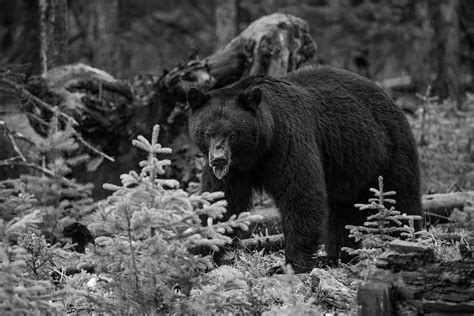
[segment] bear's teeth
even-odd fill
[[[213,172],[218,179],[221,179],[227,174],[228,170],[228,166],[224,166],[222,169],[216,168],[218,167],[213,167]]]

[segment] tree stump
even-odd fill
[[[399,240],[395,240],[390,243],[389,248],[376,262],[370,269],[366,281],[359,286],[357,297],[361,315],[393,315],[397,314],[410,315],[429,314],[470,315],[474,314],[474,259],[471,253],[461,261],[441,262],[436,260],[433,251],[424,245]]]

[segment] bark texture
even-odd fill
[[[366,280],[359,287],[357,296],[362,315],[389,315],[400,314],[409,312],[413,315],[422,314],[474,314],[474,260],[472,253],[461,261],[445,262],[437,262],[431,248],[418,244],[396,240],[390,244],[390,250],[384,253],[370,269]]]
[[[192,60],[185,65],[176,67],[166,74],[161,81],[163,88],[169,89],[173,86],[177,93],[183,93],[193,86],[198,86],[206,89],[217,88],[228,84],[248,75],[265,75],[277,77],[283,76],[287,73],[298,68],[301,64],[314,56],[316,52],[316,45],[309,35],[307,22],[291,15],[276,13],[271,15],[262,17],[251,24],[240,34],[224,47],[213,54],[201,60]]]
[[[433,52],[434,68],[436,72],[436,78],[434,84],[435,93],[442,98],[451,97],[457,104],[459,108],[461,105],[461,96],[459,78],[460,66],[459,68],[460,37],[459,12],[460,4],[460,0],[443,0],[439,1],[431,1],[428,7],[430,12],[431,22],[433,26],[433,42],[435,43]]]
[[[40,18],[40,36],[41,46],[40,50],[41,74],[45,75],[48,70],[54,67],[66,64],[67,60],[67,4],[66,0],[39,0]]]
[[[92,59],[92,64],[93,66],[108,72],[116,76],[120,74],[120,46],[118,41],[117,32],[119,29],[119,1],[115,0],[101,1],[89,0],[89,5],[88,9],[89,13],[88,20],[87,33],[88,41],[91,45]]]
[[[217,40],[216,47],[218,49],[223,47],[235,37],[238,33],[238,22],[239,0],[224,0],[216,2],[215,14],[216,26],[216,36]]]

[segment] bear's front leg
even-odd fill
[[[205,166],[204,166],[201,178],[201,193],[206,192],[214,192],[219,191],[224,192],[225,190],[225,184],[223,180],[221,180],[217,179],[213,173],[212,169],[207,162],[206,162]]]
[[[320,244],[324,243],[326,239],[328,220],[328,207],[327,196],[323,173],[319,164],[314,164],[305,168],[301,164],[297,170],[293,170],[290,177],[286,178],[283,173],[279,178],[285,185],[278,186],[285,189],[272,194],[274,197],[281,214],[282,220],[283,231],[285,239],[285,258],[286,264],[290,264],[296,273],[308,272],[312,269],[315,262],[313,258],[318,249]]]
[[[202,187],[201,192],[211,192],[220,191],[224,192],[225,198],[227,201],[227,211],[223,219],[226,220],[232,215],[237,215],[243,212],[246,212],[250,210],[252,199],[253,184],[251,174],[246,173],[231,169],[231,171],[222,179],[216,178],[211,168],[206,164],[203,170],[202,179]]]
[[[214,173],[207,163],[203,170],[202,179],[202,185],[201,192],[211,192],[220,191],[224,192],[224,197],[227,202],[227,211],[222,219],[219,220],[225,221],[232,215],[239,215],[240,213],[249,211],[252,199],[252,184],[250,175],[240,172],[237,170],[232,170],[222,179],[218,179],[214,174]],[[225,234],[233,239],[233,243],[237,243],[242,238],[243,232],[239,229],[234,229],[234,232],[228,232]],[[219,265],[223,264],[222,257],[226,251],[222,250],[213,253],[214,261]],[[207,251],[201,251],[196,253],[206,254],[210,252],[209,248]],[[207,218],[202,218],[203,223],[207,223]]]
[[[302,194],[298,194],[288,202],[281,209],[283,229],[285,238],[285,258],[286,264],[291,264],[296,274],[297,273],[309,272],[313,267],[314,260],[313,257],[325,239],[326,231],[328,222],[327,217],[327,204],[324,198],[318,199],[308,196],[311,193],[307,192]]]

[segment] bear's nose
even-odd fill
[[[212,167],[222,168],[223,167],[226,165],[227,165],[227,159],[223,157],[215,157],[210,163]]]

